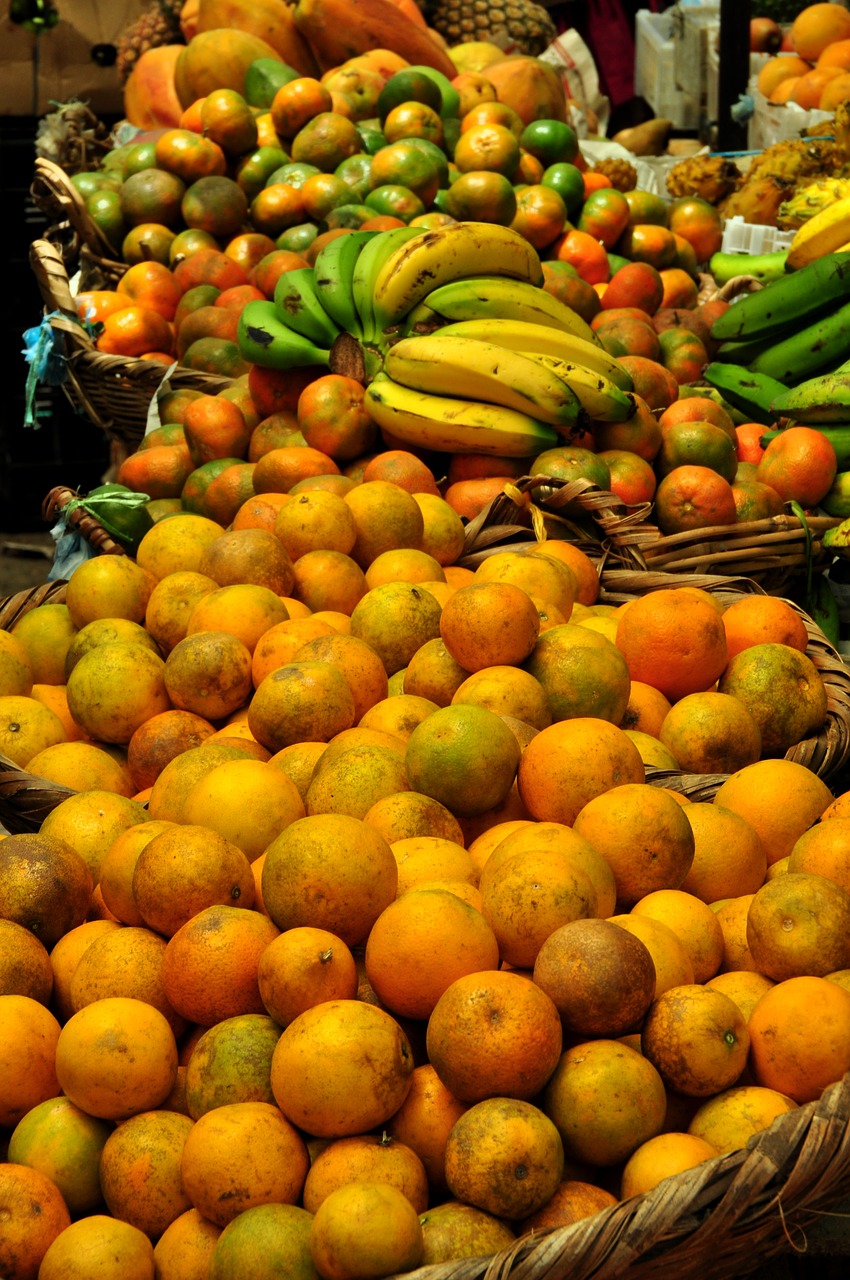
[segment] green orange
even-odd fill
[[[448,188],[443,199],[442,210],[458,221],[468,220],[490,222],[509,227],[517,213],[517,196],[508,178],[501,174],[491,171],[472,171],[463,174]]]
[[[568,162],[558,162],[548,166],[545,170],[541,179],[541,184],[552,188],[560,195],[565,205],[568,217],[572,217],[582,206],[584,199],[584,181],[582,173],[576,166]]]
[[[519,141],[521,146],[548,166],[558,163],[572,163],[579,154],[578,138],[574,129],[564,122],[554,119],[543,118],[529,122],[520,134]]]

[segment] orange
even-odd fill
[[[216,732],[214,727],[204,718],[193,713],[177,710],[169,710],[148,718],[134,733],[128,745],[127,763],[134,783],[139,789],[151,786],[167,763],[183,751],[199,746]]]
[[[749,711],[761,731],[762,749],[765,754],[782,753],[820,729],[826,721],[828,700],[823,678],[812,660],[804,653],[785,644],[763,643],[744,648],[730,660],[718,683],[718,690],[738,698]]]
[[[354,701],[355,723],[359,723],[366,711],[387,696],[387,672],[379,654],[364,640],[353,634],[347,635],[318,635],[306,640],[293,656],[293,662],[326,662],[342,671],[349,685]]]
[[[304,806],[297,788],[293,782],[278,770],[270,769],[261,760],[231,760],[219,765],[194,784],[186,796],[184,806],[184,820],[216,833],[241,851],[249,862],[256,858],[290,822],[304,816]],[[229,900],[235,904],[237,896],[234,885],[227,890]]]
[[[258,989],[257,973],[259,958],[266,946],[278,936],[279,930],[269,918],[261,913],[224,904],[208,906],[190,918],[168,941],[163,963],[162,978],[166,994],[174,1008],[191,1022],[208,1026],[225,1018],[247,1013],[262,1013],[264,1008]]]
[[[426,700],[440,707],[448,706],[457,690],[464,682],[470,673],[451,656],[441,636],[436,636],[420,645],[410,657],[406,665],[401,669],[404,694]]]
[[[77,631],[66,605],[47,603],[24,614],[15,622],[10,630],[0,632],[0,671],[18,669],[20,673],[29,665],[33,682],[37,684],[62,685],[65,681],[64,665],[66,653]],[[18,693],[28,694],[31,688],[27,686],[28,677],[9,680],[8,687],[0,674],[0,694]]]
[[[82,791],[93,788],[111,791],[123,796],[132,796],[135,790],[130,774],[120,757],[114,757],[107,751],[86,740],[62,742],[46,748],[30,758],[27,771],[36,776],[48,779],[61,787],[76,791]]]
[[[78,1106],[92,1116],[113,1120],[122,1119],[159,1106],[171,1090],[177,1073],[177,1048],[172,1030],[164,1014],[145,1002],[131,997],[110,997],[98,1000],[74,1013],[62,1028],[56,1047],[56,1074],[63,1092]]]
[[[307,741],[327,741],[341,730],[352,726],[355,722],[355,704],[349,683],[340,668],[330,663],[319,661],[293,661],[273,670],[261,681],[251,701],[247,722],[254,737],[271,751],[276,752],[293,743]]]
[[[167,1228],[154,1245],[154,1266],[166,1277],[171,1274],[184,1276],[186,1280],[204,1280],[208,1273],[216,1243],[222,1231],[192,1208],[178,1216]]]
[[[445,1151],[447,1139],[453,1125],[466,1108],[465,1104],[456,1099],[442,1082],[431,1064],[425,1063],[415,1068],[411,1076],[411,1084],[404,1101],[386,1126],[390,1137],[414,1151],[422,1161],[430,1187],[436,1191],[445,1191]]]
[[[832,3],[816,3],[807,6],[797,14],[791,26],[790,39],[794,51],[802,58],[815,63],[829,45],[836,41],[850,39],[850,16],[840,5]]]
[[[523,1220],[521,1234],[525,1236],[544,1231],[551,1227],[565,1227],[617,1204],[617,1196],[593,1183],[566,1177],[559,1185],[552,1197],[542,1209]]]
[[[170,572],[160,579],[151,594],[145,614],[145,627],[166,656],[185,635],[189,619],[195,606],[202,597],[217,589],[216,581],[206,575],[191,570]]]
[[[185,1055],[189,1058],[185,1066],[185,1109],[194,1121],[218,1106],[245,1101],[273,1102],[269,1080],[271,1057],[281,1029],[272,1018],[261,1014],[247,1014],[224,1019],[201,1033]]]
[[[527,1217],[549,1201],[562,1179],[564,1167],[564,1147],[557,1128],[541,1109],[524,1100],[508,1097],[482,1099],[460,1116],[449,1136],[446,1151],[446,1176],[449,1189],[458,1199],[502,1219],[515,1220]],[[528,1170],[528,1177],[518,1180],[513,1172],[520,1165]]]
[[[356,486],[343,498],[353,514],[357,531],[357,539],[351,554],[355,561],[364,569],[383,551],[404,547],[418,547],[424,531],[424,521],[421,510],[411,494],[394,483],[384,480],[373,480]]]
[[[764,993],[774,985],[773,980],[750,970],[738,970],[718,973],[705,984],[730,996],[739,1007],[747,1020],[755,1005]]]
[[[170,824],[154,819],[148,819],[121,832],[112,843],[101,861],[99,873],[99,886],[104,902],[108,909],[121,923],[129,925],[140,925],[144,922],[135,902],[132,889],[132,878],[135,865],[141,851],[150,840],[168,828]]]
[[[328,1000],[353,998],[357,989],[356,966],[350,950],[341,938],[327,930],[303,926],[288,929],[272,942],[262,954],[258,970],[258,980],[261,997],[266,1008],[280,1026],[285,1027],[305,1010]]]
[[[684,772],[711,774],[728,774],[755,762],[761,757],[762,733],[757,721],[741,701],[727,693],[708,691],[688,694],[678,699],[665,718],[658,735]]]
[[[681,884],[693,861],[694,837],[683,808],[664,790],[641,783],[624,783],[604,791],[588,800],[574,817],[572,827],[606,858],[614,872],[618,902],[627,909],[655,890],[676,889]]]
[[[468,974],[454,980],[438,999],[429,1018],[426,1035],[428,1059],[443,1083],[460,1102],[474,1103],[492,1097],[532,1099],[542,1090],[558,1063],[562,1045],[561,1023],[555,1004],[545,992],[521,974],[504,970]]]
[[[655,968],[655,997],[672,987],[692,983],[694,975],[694,969],[690,954],[684,943],[669,926],[648,916],[631,914],[618,914],[608,918],[615,924],[641,941],[649,952]]]
[[[145,720],[168,709],[170,705],[165,679],[165,664],[161,658],[143,646],[131,644],[104,644],[82,656],[68,676],[67,693],[69,710],[78,724],[92,737],[101,742],[128,744],[135,731]]]
[[[798,976],[779,982],[763,995],[750,1016],[751,1064],[756,1083],[787,1095],[799,1104],[817,1099],[825,1087],[841,1079],[850,1066],[850,993],[836,983],[817,976]]]
[[[238,744],[209,741],[199,747],[190,749],[177,756],[164,768],[152,787],[148,802],[148,810],[154,819],[169,822],[182,822],[186,796],[196,780],[226,760],[246,758],[245,752]]]
[[[44,1173],[21,1164],[6,1162],[0,1168],[0,1209],[4,1223],[3,1236],[0,1242],[0,1266],[7,1275],[35,1280],[44,1257],[53,1241],[70,1226],[70,1216],[59,1189]]]
[[[558,1009],[565,1030],[575,1036],[615,1038],[638,1027],[655,996],[656,972],[651,953],[641,940],[606,919],[581,919],[563,925],[552,932],[539,949],[533,968],[534,982],[550,995]]]
[[[102,331],[95,342],[96,348],[106,354],[128,357],[140,357],[150,352],[159,351],[170,356],[173,348],[173,330],[171,324],[157,311],[149,307],[129,305],[105,318]]]
[[[70,985],[74,970],[80,957],[93,940],[120,927],[117,922],[103,919],[87,920],[64,935],[50,952],[50,961],[54,976],[54,985],[52,999],[52,1007],[57,1017],[64,1023],[73,1013],[70,997]]]
[[[172,573],[198,572],[198,567],[206,548],[225,532],[223,527],[206,517],[187,512],[175,514],[164,521],[157,522],[142,538],[137,551],[137,563],[147,569],[159,580]]]
[[[419,1213],[424,1212],[428,1202],[428,1183],[425,1168],[418,1155],[410,1148],[385,1134],[358,1135],[336,1139],[327,1144],[313,1159],[304,1187],[303,1203],[308,1212],[315,1213],[323,1202],[337,1187],[357,1182],[374,1182],[394,1186],[404,1194]]]
[[[499,950],[495,935],[483,915],[451,893],[440,889],[418,890],[414,889],[385,908],[370,930],[365,953],[366,974],[379,999],[393,1014],[427,1020],[441,995],[454,980],[462,975],[499,967]]]
[[[88,1116],[66,1098],[62,1096],[46,1100],[31,1108],[15,1127],[9,1138],[8,1159],[11,1164],[25,1165],[42,1173],[57,1186],[71,1213],[76,1217],[95,1211],[102,1202],[99,1172],[101,1153],[107,1139],[113,1131],[111,1124]]]
[[[734,524],[737,520],[737,511],[732,486],[726,478],[710,467],[685,463],[676,467],[661,479],[655,492],[655,515],[662,533],[667,535],[705,528]]]
[[[185,823],[164,829],[142,848],[136,860],[132,878],[132,889],[135,906],[145,923],[160,934],[170,937],[199,911],[218,902],[250,908],[253,904],[254,886],[247,857],[237,846],[217,832],[206,827]]]
[[[632,678],[653,685],[672,702],[685,695],[710,688],[726,666],[726,640],[721,619],[711,604],[693,595],[672,588],[662,588],[635,599],[618,617],[617,646],[624,654]]]
[[[850,945],[847,922],[850,917],[850,893],[835,881],[814,873],[788,872],[764,884],[755,894],[747,915],[747,942],[757,970],[778,981],[801,976],[822,976],[850,965]]]
[[[441,606],[437,599],[419,584],[403,581],[389,581],[367,590],[351,612],[351,634],[369,645],[379,654],[389,677],[404,668],[419,646],[439,635]]]
[[[777,1117],[795,1109],[796,1104],[790,1097],[773,1089],[757,1085],[744,1085],[725,1090],[700,1105],[690,1121],[688,1132],[708,1142],[721,1154],[747,1146],[751,1138],[768,1128]]]
[[[355,743],[339,753],[328,750],[317,764],[307,790],[304,803],[308,815],[343,814],[362,819],[375,802],[383,797],[407,789],[408,784],[402,752],[396,747],[364,742],[360,744]]]
[[[61,1029],[56,1018],[43,1004],[26,995],[4,994],[0,998],[0,1008],[4,1029],[4,1043],[0,1055],[2,1074],[0,1086],[0,1124],[11,1129],[34,1107],[48,1099],[57,1097],[61,1091],[55,1065],[55,1054]]]
[[[756,972],[756,966],[748,946],[746,931],[747,916],[754,894],[746,894],[730,898],[720,899],[711,905],[720,924],[723,937],[723,957],[719,972]]]
[[[408,777],[411,788],[438,800],[457,817],[477,816],[493,808],[505,799],[514,781],[520,759],[520,748],[511,730],[496,714],[484,708],[459,704],[440,708],[419,724],[408,739],[406,759]]]
[[[708,904],[680,889],[662,889],[647,894],[632,906],[632,915],[645,915],[669,925],[686,947],[694,967],[694,982],[707,982],[719,970],[723,957],[723,932],[716,915]]]
[[[249,497],[241,505],[231,521],[231,528],[235,529],[248,528],[261,528],[273,531],[274,524],[281,507],[290,500],[290,495],[266,493]]]
[[[125,997],[141,1000],[157,1009],[164,1015],[176,1037],[185,1030],[185,1022],[175,1012],[169,1003],[162,986],[161,973],[166,941],[149,929],[129,926],[112,931],[94,940],[79,959],[71,977],[69,990],[71,1006],[74,1012],[107,997]]]
[[[289,618],[268,628],[259,639],[253,651],[252,664],[252,680],[255,688],[273,671],[291,661],[305,642],[320,636],[327,636],[335,634],[329,623],[309,617],[302,618]]]
[[[185,1141],[194,1124],[189,1117],[172,1111],[161,1110],[148,1112],[131,1117],[116,1128],[107,1140],[101,1156],[100,1175],[104,1201],[112,1216],[136,1227],[152,1239],[158,1238],[174,1219],[191,1206],[181,1185],[180,1164]]]
[[[43,1280],[83,1280],[94,1275],[120,1275],[128,1280],[144,1280],[153,1273],[153,1246],[149,1237],[132,1224],[104,1214],[94,1214],[71,1223],[53,1242],[43,1258],[39,1273]]]
[[[45,1006],[49,1006],[53,985],[53,972],[48,951],[37,937],[21,924],[5,919],[0,919],[0,994],[29,996]]]
[[[265,1203],[295,1204],[300,1196],[309,1163],[306,1145],[296,1130],[274,1105],[266,1102],[237,1102],[215,1108],[196,1120],[185,1142],[181,1164],[183,1186],[193,1206],[209,1220],[223,1227],[248,1208]]]
[[[319,1207],[310,1226],[310,1253],[318,1272],[329,1280],[354,1280],[359,1276],[377,1276],[409,1271],[418,1266],[423,1256],[424,1242],[417,1211],[403,1193],[395,1187],[380,1183],[363,1181],[336,1188]]]
[[[398,840],[424,835],[442,838],[464,845],[464,838],[461,826],[447,808],[431,798],[420,793],[409,791],[402,791],[383,797],[376,801],[364,815],[364,821],[378,830],[391,845]]]
[[[667,698],[659,691],[652,686],[633,679],[630,684],[629,700],[620,725],[622,729],[644,732],[658,738],[661,726],[671,706]]]
[[[641,1050],[658,1071],[668,1087],[690,1097],[707,1097],[731,1086],[740,1076],[746,1064],[749,1042],[746,1019],[736,1004],[720,991],[699,985],[687,985],[670,989],[658,997],[649,1010],[641,1031]]]
[[[407,741],[416,726],[437,708],[437,704],[429,699],[406,693],[389,696],[376,704],[366,712],[360,723],[361,727],[366,727],[381,730]]]
[[[663,1127],[667,1103],[664,1085],[660,1075],[649,1059],[623,1041],[602,1038],[582,1042],[566,1049],[543,1093],[542,1106],[561,1134],[567,1160],[598,1168],[606,1168],[622,1164],[643,1142],[659,1133]],[[611,1108],[611,1097],[617,1094],[618,1108]]]
[[[289,594],[294,583],[291,560],[280,541],[274,534],[262,529],[242,529],[226,532],[212,542],[202,554],[199,571],[214,579],[221,586],[252,584],[268,589],[279,596]]]
[[[26,769],[30,761],[44,750],[67,740],[66,730],[58,715],[36,698],[24,695],[9,694],[0,696],[0,752],[22,769]]]
[[[34,682],[33,666],[27,649],[21,640],[5,630],[0,630],[0,696],[29,696]],[[37,609],[31,611],[31,615],[39,613]],[[72,621],[71,625],[76,631],[76,625]]]
[[[793,873],[815,873],[834,881],[846,891],[850,891],[850,877],[847,856],[847,838],[850,833],[850,821],[845,817],[838,816],[823,820],[803,833],[795,843],[788,858],[787,871]]]
[[[531,556],[527,553],[509,548],[487,557],[475,569],[475,580],[479,582],[500,583],[511,583],[520,587],[534,597],[554,606],[568,619],[573,605],[578,597],[578,584],[576,574],[565,560],[548,556]]]
[[[82,856],[61,840],[44,834],[9,834],[0,843],[0,917],[15,922],[30,930],[49,951],[65,933],[84,921],[89,906],[93,885],[92,875]]]
[[[784,502],[795,500],[805,507],[815,507],[830,489],[836,474],[837,462],[831,442],[813,428],[795,426],[770,441],[757,465],[756,480],[769,485],[778,493]]]
[[[826,784],[811,770],[793,761],[776,759],[759,761],[738,771],[723,782],[715,794],[714,802],[732,809],[750,822],[762,838],[769,866],[789,854],[796,841],[824,812],[834,799]]]
[[[723,625],[726,631],[726,648],[728,657],[732,658],[743,649],[755,644],[786,644],[805,653],[809,645],[809,633],[799,612],[793,605],[775,595],[742,595],[723,612]]]
[[[431,882],[464,882],[477,888],[479,876],[478,868],[463,844],[450,839],[437,836],[423,835],[398,839],[391,844],[391,850],[398,866],[398,897]]]
[[[578,623],[568,623],[553,626],[543,631],[525,664],[525,669],[540,682],[547,696],[553,721],[561,721],[584,717],[592,717],[619,724],[624,716],[629,696],[630,680],[628,666],[612,635],[606,635]],[[594,619],[609,631],[608,619]]]
[[[482,581],[457,589],[442,609],[439,624],[441,637],[449,653],[466,671],[475,672],[489,666],[519,664],[529,656],[538,638],[540,623],[537,611],[529,595],[518,586],[510,582]]]
[[[503,716],[510,716],[538,730],[547,727],[552,719],[548,700],[543,685],[528,672],[513,666],[491,665],[465,678],[452,695],[451,702],[485,707]]]
[[[294,594],[297,599],[307,605],[313,614],[331,611],[349,616],[366,591],[365,575],[355,560],[345,553],[332,550],[315,550],[304,553],[294,564],[295,583]]]
[[[397,863],[387,842],[379,832],[357,818],[344,814],[326,814],[307,816],[290,824],[268,847],[262,877],[263,900],[271,918],[283,932],[299,925],[325,929],[339,936],[349,947],[364,941],[379,913],[395,899],[398,881]]]
[[[495,932],[503,961],[517,968],[532,969],[543,944],[552,932],[568,922],[595,915],[598,910],[598,899],[594,884],[585,868],[557,849],[538,850],[531,846],[504,857],[493,871],[488,866],[481,882],[482,911]]]
[[[620,728],[590,716],[557,722],[539,732],[526,747],[520,760],[517,776],[520,797],[532,816],[539,821],[556,821],[571,825],[584,805],[594,797],[618,785],[644,782],[644,767],[637,749]]]
[[[742,816],[720,804],[700,802],[683,806],[683,812],[694,834],[694,858],[680,888],[709,904],[725,897],[736,897],[757,892],[764,882],[767,871],[767,859],[763,843],[756,829]]]
[[[92,789],[69,797],[53,808],[42,823],[41,834],[64,842],[72,848],[84,859],[96,885],[102,860],[116,838],[130,827],[146,821],[148,815],[143,806],[134,801],[105,790]]]
[[[211,720],[223,718],[242,706],[248,699],[252,687],[251,674],[251,653],[242,640],[226,631],[215,629],[200,631],[187,635],[175,645],[166,658],[164,669],[165,688],[173,706]]]
[[[76,627],[80,628],[97,618],[123,618],[140,624],[144,619],[146,606],[155,582],[142,564],[123,556],[94,556],[80,564],[71,574],[65,591],[66,603],[70,617]]]
[[[400,1025],[384,1010],[356,999],[326,1001],[300,1014],[284,1029],[273,1054],[271,1076],[273,1094],[284,1115],[303,1132],[319,1137],[340,1137],[367,1132],[386,1123],[406,1098],[414,1065],[410,1043]],[[327,1069],[330,1054],[335,1067],[331,1074]]]
[[[531,545],[528,554],[548,556],[563,562],[571,568],[576,578],[577,588],[575,598],[580,604],[591,605],[596,602],[599,592],[599,575],[594,563],[581,548],[566,540],[554,537],[548,537],[543,540]]]
[[[649,1192],[665,1178],[676,1175],[718,1155],[717,1148],[703,1138],[690,1133],[668,1132],[651,1137],[631,1154],[621,1173],[620,1193],[623,1199]]]
[[[564,231],[549,248],[548,253],[558,261],[568,263],[574,267],[582,280],[591,285],[607,283],[610,278],[610,265],[607,252],[599,240],[586,231],[571,228]]]

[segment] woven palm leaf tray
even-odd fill
[[[120,448],[123,456],[135,450],[145,434],[149,408],[167,372],[162,364],[147,360],[107,354],[98,350],[92,338],[78,318],[70,288],[67,270],[60,250],[48,240],[39,239],[30,246],[30,262],[58,348],[64,355],[67,376],[62,388],[77,412],[86,416]],[[177,366],[168,378],[171,390],[192,389],[213,395],[233,384],[230,378]]]
[[[406,1274],[408,1280],[646,1280],[735,1280],[788,1250],[805,1252],[807,1231],[850,1190],[850,1073],[816,1100],[783,1115],[745,1148],[704,1162],[690,1170],[665,1180],[650,1192],[620,1202],[580,1222],[523,1239],[496,1255],[427,1266]],[[804,764],[829,782],[850,760],[850,671],[814,623],[803,614],[809,634],[808,655],[821,672],[828,690],[828,720],[819,733],[790,749],[785,756]],[[37,831],[46,814],[73,792],[27,773],[5,757],[0,757],[0,821],[10,832]],[[60,580],[0,600],[0,629],[9,630],[18,618],[44,603],[62,603],[66,584]],[[726,775],[695,775],[648,769],[648,782],[677,788],[694,800],[710,800]],[[746,592],[763,590],[751,580],[689,574],[679,582],[717,592],[727,605]],[[669,575],[642,572],[634,593],[602,591],[602,598],[625,600],[669,583]]]

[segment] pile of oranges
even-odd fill
[[[0,751],[29,773],[70,789],[36,833],[0,838],[0,1121],[7,1158],[0,1168],[0,1272],[17,1280],[159,1276],[166,1280],[270,1274],[359,1280],[506,1248],[518,1237],[575,1221],[714,1155],[739,1148],[781,1114],[813,1099],[850,1069],[850,882],[846,862],[849,801],[784,752],[825,724],[828,699],[798,610],[775,596],[715,596],[687,585],[654,591],[619,606],[600,604],[597,570],[581,551],[561,540],[497,548],[474,569],[459,567],[464,524],[440,493],[377,477],[340,490],[335,474],[274,502],[250,497],[230,528],[188,510],[157,521],[130,557],[91,557],[72,573],[63,600],[33,609],[0,636]],[[710,803],[646,780],[651,765],[678,775],[725,774]]]

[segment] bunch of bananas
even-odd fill
[[[542,272],[537,252],[515,231],[491,223],[462,222],[427,231],[406,227],[383,232],[358,231],[331,239],[318,253],[314,266],[283,273],[271,301],[252,301],[243,310],[239,324],[239,347],[244,357],[256,364],[278,368],[335,365],[334,350],[342,335],[359,343],[367,388],[365,404],[377,424],[397,438],[430,450],[488,452],[497,456],[530,456],[585,430],[593,421],[626,421],[635,411],[630,375],[607,353],[582,317],[541,288]]]

